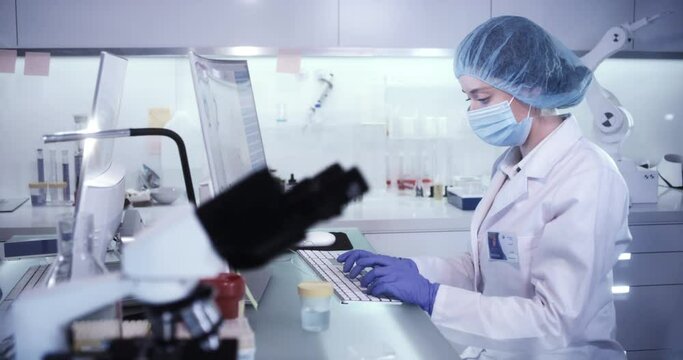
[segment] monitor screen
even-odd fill
[[[113,237],[121,221],[125,194],[125,172],[122,166],[113,163],[114,139],[86,139],[85,143],[79,184],[76,200],[76,215],[74,234],[86,234],[93,231],[94,239],[91,250],[93,256],[103,263],[107,248]],[[110,130],[117,128],[120,104],[122,98],[128,60],[102,51],[100,58],[100,64],[93,102],[92,112],[88,121],[87,131]],[[72,279],[94,275],[88,264],[74,257]],[[86,249],[87,236],[74,237],[74,248]],[[85,214],[92,214],[92,223],[84,223]]]
[[[247,62],[243,60],[210,59],[190,53],[190,61],[198,107],[214,193],[219,193],[255,170],[267,167]]]
[[[108,53],[102,52],[100,56],[100,64],[91,113],[87,125],[87,130],[93,131],[115,129],[118,122],[118,117],[123,91],[128,60]],[[114,143],[114,139],[89,139],[85,141],[83,163],[81,174],[81,179],[86,180],[104,173],[111,166]],[[87,173],[82,172],[87,168]]]

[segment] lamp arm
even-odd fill
[[[185,144],[180,135],[170,129],[160,128],[131,128],[129,129],[116,129],[96,131],[83,130],[79,131],[62,132],[44,135],[42,140],[46,143],[51,143],[71,141],[79,141],[90,138],[117,138],[137,136],[164,136],[172,139],[178,148],[188,200],[197,208],[197,203],[194,191],[186,148]]]
[[[189,201],[196,206],[197,206],[189,164],[185,143],[177,133],[171,130],[163,128],[130,128],[130,136],[164,136],[173,140],[177,146],[180,158],[187,195]]]

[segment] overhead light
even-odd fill
[[[631,253],[622,253],[618,256],[618,260],[622,261],[627,260],[631,260]]]
[[[452,50],[435,48],[421,48],[419,49],[415,49],[411,51],[411,55],[419,57],[435,57],[452,56]]]
[[[263,49],[265,48],[250,46],[236,46],[238,47],[233,47],[231,50],[231,55],[238,56],[256,56],[263,55],[267,52]]]
[[[612,286],[612,288],[611,290],[613,294],[626,294],[630,292],[630,286],[626,285],[618,285],[616,286]]]

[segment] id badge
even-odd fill
[[[489,259],[496,261],[504,261],[518,263],[517,237],[513,234],[496,232],[488,232],[487,236],[489,252]]]

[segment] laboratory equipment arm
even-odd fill
[[[483,348],[505,351],[521,351],[562,349],[571,343],[581,342],[582,337],[606,337],[608,334],[594,334],[591,326],[591,321],[609,309],[612,301],[610,272],[619,254],[630,241],[627,223],[628,202],[626,186],[614,169],[592,169],[576,175],[557,189],[555,197],[547,206],[552,206],[552,220],[545,225],[543,233],[531,243],[526,251],[520,251],[519,271],[528,271],[532,288],[531,298],[516,296],[489,296],[455,287],[442,285],[437,294],[432,315],[433,322],[441,329],[445,336],[455,342]],[[586,187],[586,182],[596,185]]]
[[[334,87],[333,82],[334,78],[334,74],[330,73],[325,74],[320,74],[318,79],[323,85],[323,89],[320,95],[316,101],[313,106],[310,107],[308,115],[308,122],[310,123],[317,111],[321,109],[325,101]]]
[[[602,87],[594,76],[585,96],[588,105],[594,117],[594,131],[596,139],[605,150],[617,161],[621,160],[621,146],[633,126],[633,120],[630,113],[622,106],[613,94]],[[643,18],[632,23],[623,24],[610,28],[592,50],[583,56],[581,60],[593,73],[603,61],[632,43],[633,33],[639,29],[653,22],[662,16],[669,14],[669,11],[652,16]]]
[[[433,256],[423,256],[410,258],[417,266],[419,272],[430,281],[467,290],[473,290],[474,276],[474,265],[472,259],[471,253],[467,252],[458,257],[450,258],[445,258]]]

